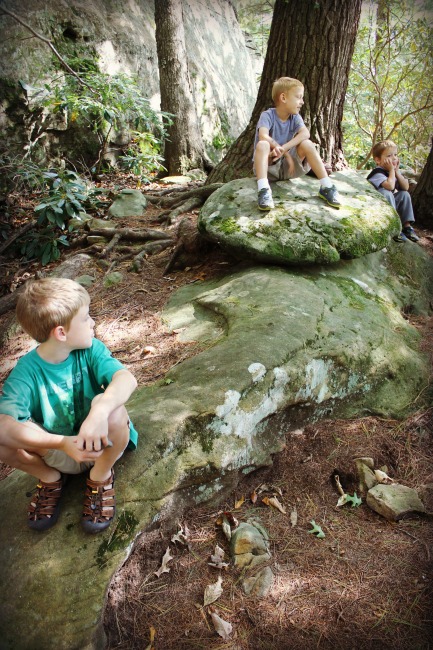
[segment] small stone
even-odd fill
[[[425,513],[425,508],[416,491],[409,487],[398,484],[387,485],[383,484],[379,484],[372,488],[368,491],[366,500],[367,504],[370,508],[390,521],[398,521],[400,518],[413,516],[418,513]]]
[[[231,539],[230,548],[232,555],[239,555],[247,553],[252,553],[256,555],[267,553],[268,549],[268,545],[262,533],[254,526],[248,523],[241,523],[235,531],[234,531]]]
[[[104,288],[108,288],[112,286],[120,283],[123,279],[123,274],[119,272],[115,271],[105,276],[103,283]]]
[[[79,284],[84,287],[90,287],[95,282],[95,278],[96,277],[85,274],[75,278],[75,281]]]
[[[191,180],[192,179],[188,176],[183,175],[180,175],[176,176],[168,176],[161,179],[161,182],[165,184],[175,184],[184,185],[188,184]]]
[[[147,206],[147,200],[140,190],[125,189],[118,194],[108,211],[108,216],[115,218],[138,217],[143,216],[144,213]]]
[[[242,580],[242,586],[244,594],[263,598],[268,594],[272,586],[274,575],[270,567],[265,567],[260,572],[255,575]]]
[[[373,471],[374,466],[373,459],[369,458],[356,458],[354,462],[355,462],[359,480],[359,490],[361,494],[366,494],[368,490],[375,486],[378,482]]]
[[[87,223],[90,230],[110,229],[114,228],[116,224],[112,221],[105,220],[96,218],[91,218]]]

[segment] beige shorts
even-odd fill
[[[289,152],[293,159],[295,168],[293,174],[289,174],[287,159],[283,155],[275,164],[268,166],[268,179],[271,181],[286,180],[300,177],[309,172],[311,168],[305,157],[303,161],[299,158],[296,147],[292,147]]]
[[[80,474],[88,470],[94,465],[94,461],[88,461],[78,462],[61,450],[49,450],[47,454],[42,458],[45,464],[65,474]]]

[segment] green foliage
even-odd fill
[[[86,184],[74,171],[66,170],[65,172],[47,171],[43,172],[43,177],[46,181],[48,186],[48,193],[44,200],[35,207],[35,214],[37,218],[38,225],[54,225],[63,230],[70,218],[74,217],[79,218],[79,211],[85,211],[84,203],[88,197],[88,193]]]
[[[20,161],[14,165],[9,162],[9,172],[14,178],[16,187],[29,189],[41,195],[41,200],[34,209],[36,220],[36,225],[35,229],[19,238],[16,243],[15,250],[27,260],[34,259],[39,259],[43,265],[59,259],[61,247],[69,245],[67,236],[74,229],[69,222],[73,218],[79,219],[79,213],[104,205],[101,195],[106,191],[97,188],[80,177],[75,171],[67,170],[42,169],[32,162]]]
[[[51,225],[24,236],[20,239],[18,244],[20,253],[27,260],[38,258],[43,266],[60,258],[60,247],[69,245],[66,234],[60,233],[58,228]]]
[[[257,51],[263,57],[265,57],[275,1],[276,0],[258,1],[252,5],[251,1],[240,0],[237,7],[238,19],[241,27],[251,39]]]
[[[63,74],[49,84],[44,85],[39,94],[39,104],[53,114],[62,114],[68,125],[76,125],[96,133],[100,144],[100,148],[94,171],[99,172],[108,147],[109,140],[114,131],[129,135],[130,131],[141,134],[140,141],[146,141],[145,134],[159,147],[166,134],[166,126],[171,123],[171,115],[153,110],[148,99],[143,96],[135,79],[124,74],[110,75],[99,72],[95,61],[88,58],[81,60],[69,59],[68,63],[72,68],[76,67],[78,76],[71,74]],[[138,162],[138,168],[142,166],[148,172],[160,170],[160,160],[157,156],[159,149],[156,154]],[[135,145],[133,140],[130,146],[134,149]],[[142,157],[145,152],[136,152]],[[126,155],[132,157],[131,151]]]
[[[160,153],[160,141],[152,133],[146,132],[135,131],[131,133],[132,139],[125,155],[119,157],[120,165],[125,169],[130,171],[134,174],[139,177],[141,181],[149,181],[149,173],[166,169],[163,165],[163,157]]]
[[[397,143],[402,164],[418,169],[424,165],[429,149],[429,139],[432,129],[431,110],[433,106],[433,93],[431,82],[433,71],[433,27],[421,5],[403,0],[382,0],[379,4],[370,0],[366,14],[358,33],[349,80],[344,113],[343,126],[345,155],[353,167],[375,166],[369,155],[372,146],[380,140],[391,139]]]

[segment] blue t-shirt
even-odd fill
[[[35,349],[20,358],[4,383],[3,394],[0,398],[0,413],[9,415],[18,421],[23,422],[30,419],[44,427],[49,432],[68,436],[77,435],[82,423],[88,415],[93,398],[104,391],[117,371],[124,369],[123,365],[113,357],[107,347],[99,340],[93,339],[91,348],[72,351],[66,360],[58,364],[49,363],[41,358]],[[138,435],[131,423],[129,448],[135,449]]]
[[[290,115],[287,120],[283,121],[278,117],[275,108],[271,108],[261,113],[261,114],[256,127],[254,151],[258,142],[260,127],[266,127],[269,131],[269,135],[280,145],[284,145],[292,139],[305,124],[302,118],[299,114]]]

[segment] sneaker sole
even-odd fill
[[[266,207],[262,207],[258,206],[259,210],[264,211],[269,211],[273,209],[274,209],[275,206]]]
[[[317,195],[317,196],[326,202],[329,206],[334,208],[336,209],[340,209],[341,205],[342,204],[334,204],[329,201],[323,196],[320,194]]]

